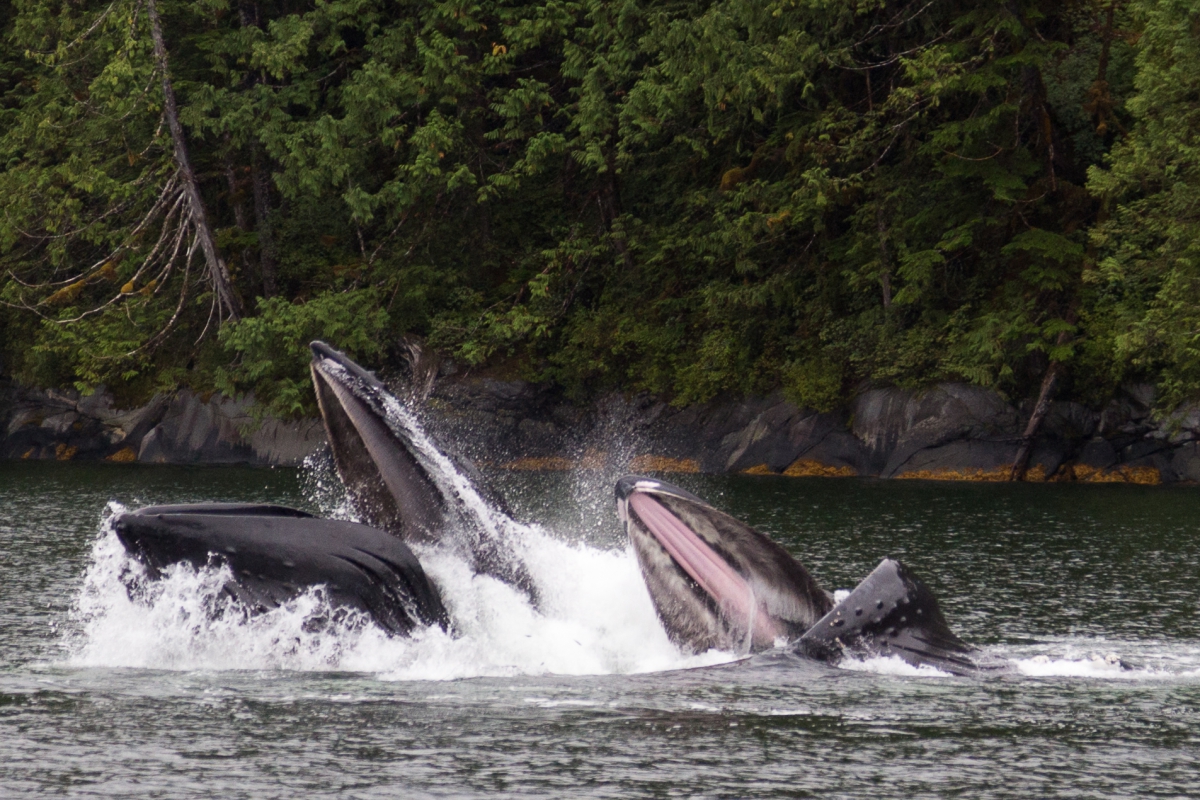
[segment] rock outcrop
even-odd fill
[[[613,398],[584,410],[554,400],[553,396],[528,384],[478,381],[437,387],[431,399],[429,417],[444,439],[465,444],[469,456],[498,466],[519,469],[571,468],[619,464],[635,471],[777,474],[792,476],[870,476],[883,478],[990,481],[1007,481],[1032,403],[1016,407],[996,392],[967,384],[945,383],[919,393],[892,388],[865,391],[841,412],[823,413],[796,407],[779,394],[749,399],[722,399],[680,410],[646,398]],[[1030,458],[1027,480],[1156,483],[1200,481],[1200,409],[1186,409],[1164,420],[1152,415],[1153,390],[1142,385],[1127,387],[1103,409],[1093,410],[1072,401],[1052,404]]]
[[[1007,480],[1031,405],[1014,406],[996,392],[965,384],[945,383],[918,393],[890,387],[865,391],[839,412],[823,413],[794,406],[780,394],[744,399],[722,398],[680,410],[652,398],[612,396],[584,408],[568,403],[550,389],[524,382],[450,377],[435,385],[424,406],[427,423],[441,441],[481,464],[508,469],[606,468],[639,471],[774,474],[793,476],[869,476],[900,479]],[[118,409],[104,390],[84,398],[73,392],[41,392],[10,387],[0,391],[0,459],[104,459],[117,462],[295,465],[326,445],[319,419],[286,422],[252,414],[252,398],[204,397],[187,390],[156,397],[138,409]],[[1166,419],[1153,415],[1153,388],[1144,385],[1126,387],[1101,410],[1070,402],[1053,403],[1030,458],[1027,480],[1153,483],[1200,482],[1200,408],[1186,408]]]
[[[75,392],[37,391],[12,387],[0,393],[0,459],[102,460],[116,462],[294,465],[325,445],[324,431],[319,419],[285,422],[269,417],[258,419],[250,413],[253,397],[232,399],[218,395],[206,398],[184,389],[171,396],[158,394],[149,403],[134,409],[114,409],[112,395],[103,389],[84,397]]]

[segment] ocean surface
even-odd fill
[[[738,653],[680,653],[665,637],[613,512],[611,474],[511,473],[490,476],[523,527],[523,547],[544,602],[538,611],[503,583],[476,576],[446,552],[418,551],[454,617],[454,634],[433,630],[396,640],[367,625],[313,628],[323,600],[318,591],[260,618],[211,614],[222,579],[218,570],[175,570],[150,596],[131,599],[120,578],[131,567],[106,523],[113,512],[149,504],[209,500],[277,502],[344,517],[347,505],[328,469],[197,468],[0,462],[0,797],[310,798],[315,797],[1191,797],[1200,790],[1200,488],[1082,485],[992,485],[834,479],[678,476],[678,483],[782,542],[826,588],[851,588],[885,556],[899,557],[934,590],[953,629],[1007,669],[977,677],[955,677],[881,658],[832,667],[798,659],[784,649],[747,658]]]

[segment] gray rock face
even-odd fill
[[[1200,482],[1200,443],[1194,442],[1188,442],[1175,449],[1171,457],[1171,468],[1176,481]]]
[[[1017,412],[996,393],[964,384],[948,383],[917,395],[896,389],[868,391],[854,400],[852,433],[868,448],[870,472],[887,477],[952,465],[960,454],[973,453],[970,464],[987,464],[986,469],[994,469],[1003,452],[1015,452],[1021,419]],[[986,447],[944,449],[955,442],[988,443]],[[941,451],[943,458],[936,457],[932,451]],[[976,468],[964,462],[963,467]]]
[[[162,420],[143,438],[138,453],[138,461],[150,463],[246,463],[254,461],[253,452],[240,430],[250,428],[254,421],[246,411],[246,403],[222,397],[205,402],[187,389],[177,395],[166,410]]]
[[[115,462],[297,464],[324,445],[324,431],[319,419],[285,423],[271,417],[259,421],[248,413],[253,398],[232,399],[218,396],[205,400],[185,389],[173,396],[159,395],[140,408],[114,409],[112,396],[104,388],[84,398],[73,392],[45,392],[11,389],[0,400],[0,428],[5,434],[0,441],[0,459],[110,460]]]
[[[919,393],[888,387],[862,392],[843,412],[823,413],[796,407],[780,394],[742,399],[722,398],[679,410],[648,396],[610,396],[585,407],[574,406],[547,388],[521,382],[454,377],[435,385],[423,411],[428,426],[445,447],[480,463],[509,468],[668,471],[975,480],[1006,480],[1033,402],[1016,407],[995,392],[960,383],[944,383]],[[185,389],[134,409],[115,409],[111,395],[103,390],[85,398],[70,392],[40,392],[0,386],[0,458],[78,458],[157,463],[297,464],[326,445],[320,419],[287,422],[252,415],[252,398],[201,397]],[[1131,385],[1097,411],[1073,402],[1052,403],[1030,458],[1029,480],[1115,481],[1145,483],[1200,481],[1200,407],[1187,407],[1164,419],[1154,417],[1151,387]]]

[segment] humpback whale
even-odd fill
[[[974,672],[978,667],[970,648],[950,630],[932,593],[900,562],[887,558],[838,604],[786,550],[761,533],[713,507],[687,491],[658,479],[626,475],[616,483],[617,510],[634,550],[659,617],[672,641],[684,648],[699,652],[711,648],[756,652],[780,645],[793,647],[800,655],[834,663],[845,657],[896,656],[915,666],[929,665],[951,673]]]
[[[157,575],[174,563],[227,564],[232,575],[224,591],[251,613],[276,607],[309,587],[323,586],[333,607],[364,612],[390,633],[404,636],[421,626],[453,627],[437,590],[408,546],[448,548],[460,554],[479,574],[490,575],[523,591],[536,607],[538,593],[521,557],[518,525],[471,479],[473,467],[455,460],[432,441],[409,410],[374,375],[323,342],[313,342],[311,373],[335,466],[360,523],[320,518],[280,506],[218,503],[151,507],[118,516],[113,525],[124,548]],[[888,558],[838,603],[788,551],[763,534],[679,487],[650,477],[625,476],[615,484],[617,509],[665,632],[682,649],[698,652],[714,649],[748,653],[786,646],[802,656],[833,663],[847,656],[894,655],[910,663],[962,674],[978,669],[972,650],[950,630],[932,593],[902,564]]]
[[[252,614],[276,608],[309,588],[322,586],[332,607],[363,612],[391,634],[406,635],[418,627],[436,625],[448,630],[452,626],[436,587],[426,575],[409,545],[448,547],[462,556],[478,573],[493,576],[523,591],[536,606],[539,595],[518,553],[519,530],[498,499],[484,494],[482,481],[472,481],[473,466],[453,459],[431,441],[412,414],[378,379],[343,354],[320,342],[313,342],[311,373],[334,462],[360,523],[322,518],[281,506],[214,503],[148,507],[116,516],[112,524],[126,552],[149,567],[152,579],[176,563],[228,565],[232,576],[222,591]]]
[[[485,494],[484,483],[469,461],[454,459],[432,441],[413,415],[375,376],[323,342],[312,342],[312,377],[335,466],[359,518],[412,544],[441,544],[457,550],[479,574],[490,575],[521,590],[537,605],[537,589],[517,551],[519,531],[498,497]]]

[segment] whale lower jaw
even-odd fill
[[[358,366],[333,351],[315,355],[311,368],[313,383],[336,469],[359,515],[370,524],[388,531],[411,543],[435,542],[447,524],[447,513],[439,491],[399,433],[385,423],[378,409],[372,407],[372,401],[381,402],[386,389],[348,368],[347,364]]]
[[[495,496],[480,497],[483,488],[468,479],[477,475],[473,467],[436,447],[408,408],[375,377],[350,359],[322,342],[312,342],[311,374],[335,466],[359,517],[411,544],[445,545],[464,557],[477,573],[492,576],[524,593],[535,606],[539,603],[539,593],[511,533],[511,520],[497,509],[503,505]],[[473,505],[466,502],[465,493],[474,496]]]

